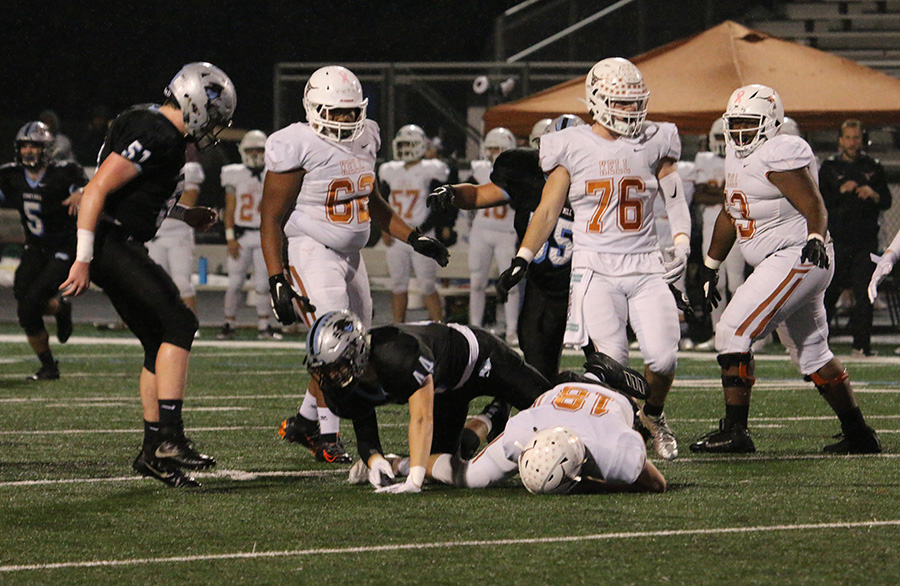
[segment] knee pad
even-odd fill
[[[723,371],[731,368],[738,367],[738,375],[727,375],[723,373],[722,378],[722,383],[724,387],[739,387],[748,388],[752,387],[755,382],[755,378],[749,373],[749,368],[753,360],[753,355],[751,351],[744,353],[731,353],[721,354],[717,356],[717,360]]]
[[[809,375],[804,376],[804,380],[808,382],[813,382],[820,394],[824,394],[833,388],[840,385],[849,379],[849,375],[845,367],[838,375],[831,379],[825,379],[816,372]]]

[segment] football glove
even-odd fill
[[[877,289],[879,284],[891,273],[896,260],[896,256],[892,251],[888,250],[881,256],[873,254],[870,255],[871,260],[876,263],[876,266],[868,286],[868,296],[871,303],[874,303],[878,293]]]
[[[695,317],[693,308],[687,295],[673,284],[670,283],[668,286],[675,299],[677,308],[684,316],[686,322],[691,323]]]
[[[418,493],[422,491],[422,487],[415,484],[409,476],[405,482],[381,487],[376,489],[375,493],[391,493],[395,494],[406,493]]]
[[[817,237],[813,237],[808,240],[801,253],[801,262],[809,262],[820,268],[829,268],[829,261],[824,242]]]
[[[456,193],[452,185],[446,184],[435,188],[427,197],[425,206],[438,210],[447,210],[455,208],[454,201]]]
[[[293,304],[293,299],[297,300],[302,311],[307,313],[311,313],[315,311],[315,306],[312,305],[307,297],[297,294],[292,288],[283,274],[279,274],[269,277],[270,294],[273,311],[277,320],[284,325],[290,325],[297,321],[297,316]]]
[[[699,271],[699,276],[703,285],[704,296],[708,312],[711,312],[713,308],[717,307],[721,298],[717,288],[718,280],[718,269],[713,269],[701,264]]]
[[[679,243],[674,246],[666,249],[666,253],[672,256],[673,259],[664,263],[665,272],[664,277],[665,281],[670,284],[678,280],[684,273],[686,269],[690,250],[689,244]]]
[[[377,457],[374,462],[368,473],[368,479],[370,484],[377,489],[386,486],[393,485],[395,476],[392,470],[391,463],[383,457]]]
[[[512,259],[510,266],[499,276],[496,287],[497,302],[504,303],[507,301],[510,290],[518,284],[525,275],[527,269],[528,263],[524,258],[517,256]]]
[[[415,228],[409,235],[407,242],[415,252],[434,259],[441,267],[445,267],[449,262],[449,253],[446,247],[440,241],[424,235]]]

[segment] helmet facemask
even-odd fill
[[[220,68],[208,63],[198,62],[185,65],[175,76],[165,90],[166,97],[177,103],[182,112],[186,134],[197,146],[198,150],[205,150],[218,144],[220,134],[231,125],[231,120],[236,104],[236,92],[230,79]]]
[[[267,138],[266,134],[259,130],[251,130],[246,133],[242,139],[238,148],[242,161],[243,165],[252,170],[258,170],[264,168],[265,164],[265,143]]]
[[[562,426],[538,431],[520,453],[518,464],[520,477],[527,490],[534,494],[560,494],[569,492],[581,480],[580,473],[586,458],[586,450],[582,440],[574,433]]]
[[[423,158],[425,154],[427,146],[427,138],[422,129],[415,125],[406,125],[400,129],[392,142],[393,159],[405,162],[412,162],[417,161]]]
[[[362,135],[365,125],[368,99],[363,97],[361,85],[356,76],[346,68],[338,66],[326,66],[318,70],[311,75],[304,89],[303,104],[309,126],[322,137],[333,142],[350,142]],[[349,116],[350,120],[338,120]]]
[[[784,118],[784,111],[779,95],[770,87],[753,84],[735,90],[730,98],[723,118],[725,123],[725,140],[727,145],[732,148],[738,157],[746,157],[754,151],[764,142],[777,134]]]
[[[16,161],[31,170],[46,166],[52,157],[54,138],[48,127],[43,122],[29,122],[22,126],[17,133],[14,143]],[[32,153],[23,157],[22,148],[26,145],[32,145],[39,149],[36,155]]]

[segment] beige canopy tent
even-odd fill
[[[683,133],[707,133],[713,121],[723,113],[728,99],[735,88],[752,83],[761,83],[773,87],[782,97],[787,115],[795,119],[803,130],[837,129],[844,118],[857,118],[870,125],[900,124],[900,81],[850,60],[749,29],[732,21],[727,21],[695,36],[677,41],[631,59],[641,69],[651,93],[648,119],[675,122]],[[526,98],[491,108],[484,115],[485,129],[504,126],[520,136],[527,136],[536,120],[571,112],[589,118],[584,103],[584,77],[579,77]]]

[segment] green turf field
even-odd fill
[[[900,358],[847,361],[864,412],[881,434],[884,456],[824,457],[820,450],[840,427],[811,384],[802,382],[778,347],[759,359],[750,424],[758,452],[751,456],[699,457],[688,452],[688,443],[714,427],[723,410],[714,355],[683,354],[667,413],[681,444],[681,457],[672,463],[655,460],[671,486],[666,494],[535,497],[515,482],[499,488],[472,492],[431,485],[417,495],[375,495],[370,488],[346,483],[347,466],[318,465],[309,453],[275,438],[279,422],[294,411],[307,382],[301,350],[267,342],[210,346],[211,331],[194,347],[185,415],[188,430],[200,449],[218,457],[216,472],[198,475],[205,486],[188,492],[132,475],[130,465],[141,442],[141,417],[137,386],[140,350],[136,345],[84,344],[81,337],[56,350],[64,377],[60,382],[28,383],[22,379],[38,366],[24,342],[6,341],[17,329],[0,325],[0,584],[368,584],[896,584],[900,569],[900,493],[897,431],[900,426]],[[404,408],[386,407],[379,411],[385,448],[405,451]],[[565,359],[570,368],[580,364],[575,357]]]

